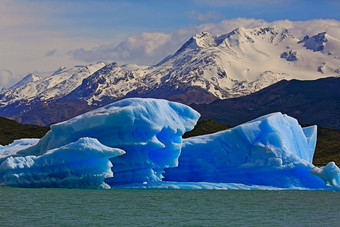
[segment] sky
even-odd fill
[[[69,67],[75,65],[88,65],[99,61],[110,62],[116,61],[120,64],[134,63],[141,65],[151,65],[157,63],[170,54],[174,53],[180,46],[194,34],[204,31],[208,31],[218,35],[225,34],[240,26],[251,27],[274,25],[278,25],[292,30],[295,36],[313,35],[325,31],[337,38],[340,37],[340,1],[335,0],[190,0],[55,0],[0,0],[0,88],[10,86],[29,73],[48,74],[63,66]]]

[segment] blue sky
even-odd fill
[[[115,0],[26,0],[17,1],[13,0],[24,7],[37,9],[38,13],[42,13],[47,23],[41,26],[47,29],[66,31],[72,31],[73,35],[85,36],[85,35],[107,39],[108,36],[117,37],[124,37],[128,35],[144,32],[170,32],[183,27],[198,25],[206,22],[215,23],[225,19],[241,18],[249,18],[262,19],[271,22],[271,21],[288,19],[295,21],[300,20],[323,19],[333,19],[340,20],[340,3],[336,0],[258,0],[251,1],[241,0],[228,1],[230,0],[159,0],[133,0],[127,1]],[[78,32],[74,32],[75,28]]]
[[[215,33],[224,34],[239,26],[253,27],[258,25],[277,24],[290,27],[301,33],[311,33],[339,27],[340,15],[340,1],[334,0],[256,0],[252,1],[240,0],[167,0],[129,0],[125,1],[119,0],[0,0],[0,88],[12,84],[26,74],[32,72],[52,71],[61,66],[71,66],[77,64],[88,64],[97,60],[110,61],[117,61],[121,64],[125,63],[154,64],[162,58],[173,52],[188,38],[198,32],[205,30]]]

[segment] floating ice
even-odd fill
[[[108,147],[101,144],[96,139],[88,138],[82,138],[77,141],[55,149],[50,150],[39,156],[13,157],[7,158],[0,166],[0,171],[6,172],[3,177],[6,185],[25,187],[65,187],[69,188],[73,187],[80,188],[111,188],[103,180],[114,175],[111,170],[112,165],[109,158],[124,154],[123,150]]]
[[[1,159],[14,155],[18,152],[34,145],[38,143],[39,141],[39,139],[19,139],[21,140],[16,140],[12,143],[6,146],[1,146],[0,144],[0,162],[1,164]]]
[[[333,187],[336,191],[340,191],[340,169],[336,166],[334,162],[329,162],[326,166],[319,168],[318,167],[314,167],[310,172],[318,176],[324,180],[326,184]]]
[[[79,116],[64,122],[52,125],[50,131],[40,141],[37,145],[18,153],[32,155],[40,155],[50,150],[78,140],[80,137],[89,137],[98,139],[99,142],[107,146],[123,149],[126,153],[125,155],[112,159],[113,167],[114,177],[106,180],[110,185],[135,182],[139,183],[147,181],[160,181],[165,168],[176,167],[178,164],[178,158],[180,154],[182,135],[187,131],[192,129],[200,116],[198,112],[183,104],[163,100],[149,99],[133,98],[119,101]]]
[[[7,158],[0,166],[0,180],[6,184],[24,187],[70,187],[93,188],[124,187],[143,188],[180,188],[203,189],[259,189],[263,190],[286,189],[313,189],[340,190],[340,170],[333,162],[322,168],[315,167],[312,163],[316,142],[317,130],[316,126],[301,128],[296,119],[280,113],[269,114],[231,129],[216,133],[182,140],[183,133],[193,128],[200,115],[197,112],[185,105],[164,100],[134,98],[119,101],[64,122],[52,125],[50,131],[35,145],[36,141],[27,141],[26,146],[23,141],[0,148],[0,156]],[[23,145],[16,150],[15,144]],[[14,153],[15,157],[7,157]]]
[[[302,129],[296,119],[280,113],[274,113],[256,119],[234,128],[213,134],[190,138],[183,140],[183,145],[178,167],[166,170],[164,181],[210,182],[239,183],[250,185],[265,185],[283,188],[292,188],[296,187],[311,188],[326,188],[325,183],[318,177],[309,172],[313,167],[312,160],[316,143],[317,130],[316,125]]]

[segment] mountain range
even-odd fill
[[[222,100],[217,100],[209,104],[194,104],[190,105],[200,113],[202,119],[211,119],[226,124],[234,126],[256,118],[260,116],[274,112],[281,112],[298,119],[299,123],[304,124],[316,124],[327,128],[340,129],[340,77],[330,77],[316,80],[305,81],[295,80],[283,80],[259,91],[246,96]]]
[[[99,63],[86,66],[62,67],[52,74],[46,76],[30,74],[16,84],[0,93],[0,115],[11,118],[23,123],[32,123],[42,125],[46,125],[68,119],[79,114],[120,99],[128,97],[148,97],[163,98],[188,104],[204,105],[213,102],[213,104],[234,98],[249,95],[282,80],[311,80],[340,75],[340,41],[324,32],[298,39],[287,29],[273,26],[252,29],[238,28],[227,34],[218,36],[205,32],[194,35],[175,52],[153,66],[119,65],[115,62],[109,64]]]

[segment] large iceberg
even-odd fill
[[[296,119],[280,113],[273,113],[243,124],[234,128],[213,134],[188,138],[183,141],[182,151],[177,168],[167,169],[164,180],[169,181],[206,182],[240,183],[250,185],[265,185],[283,188],[325,188],[325,183],[320,178],[309,172],[313,168],[312,161],[316,143],[317,130],[316,126],[301,128]]]
[[[317,130],[316,126],[302,128],[294,118],[280,113],[269,114],[231,129],[208,135],[182,139],[182,135],[193,128],[200,116],[198,112],[185,105],[164,100],[134,98],[119,101],[58,124],[52,125],[50,130],[39,142],[35,140],[19,141],[15,142],[19,147],[14,144],[0,147],[0,181],[7,185],[26,187],[70,187],[93,188],[125,187],[142,188],[176,188],[211,189],[313,189],[340,190],[340,170],[333,162],[322,168],[315,167],[312,163],[316,142]]]
[[[125,155],[110,159],[113,165],[112,170],[115,177],[107,177],[105,181],[110,185],[117,185],[122,184],[161,181],[164,169],[177,166],[181,148],[182,135],[187,131],[192,129],[200,116],[198,112],[183,104],[162,100],[134,98],[132,99],[127,99],[116,102],[61,123],[56,124],[51,126],[51,130],[35,145],[16,153],[16,156],[21,156],[34,155],[40,157],[51,150],[66,146],[84,137],[95,138],[99,143],[112,148],[118,148],[126,151]],[[22,172],[22,175],[28,174],[27,168],[18,170]],[[71,153],[75,151],[68,151]]]

